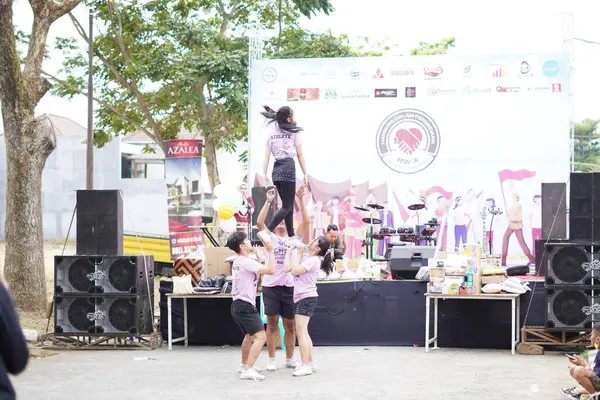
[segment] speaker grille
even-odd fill
[[[577,331],[590,330],[600,319],[599,310],[600,312],[600,291],[596,290],[565,286],[564,288],[548,289],[546,294],[547,296],[547,317],[546,328],[550,330]]]

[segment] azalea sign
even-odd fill
[[[203,236],[199,228],[202,224],[201,185],[201,166],[203,142],[199,140],[170,140],[165,143],[165,175],[167,186],[167,196],[169,231],[171,258],[176,259],[186,258],[203,245]]]

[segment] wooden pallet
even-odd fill
[[[153,350],[162,346],[163,340],[159,331],[148,335],[132,336],[113,335],[99,336],[87,336],[83,335],[75,336],[57,336],[53,334],[49,334],[42,338],[42,349],[49,350],[98,350],[107,349],[111,350],[120,349],[130,349]]]
[[[521,328],[521,343],[526,344],[533,344],[543,346],[556,346],[579,347],[587,347],[590,343],[590,332],[555,331],[548,331],[545,327],[539,326],[525,326]]]

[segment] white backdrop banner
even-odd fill
[[[566,53],[465,57],[429,56],[290,60],[261,60],[253,62],[251,72],[250,123],[250,181],[262,172],[266,139],[265,120],[260,114],[263,104],[276,109],[287,104],[293,108],[297,124],[305,129],[302,135],[303,147],[311,182],[311,191],[305,200],[309,202],[314,235],[327,222],[337,222],[345,228],[345,219],[353,213],[353,205],[373,200],[388,207],[382,226],[394,227],[422,225],[434,217],[446,223],[446,234],[440,237],[444,250],[452,251],[466,243],[481,242],[484,235],[484,221],[479,214],[486,204],[498,206],[504,213],[495,218],[491,235],[495,254],[503,253],[505,263],[517,263],[532,258],[534,240],[541,235],[541,182],[567,182],[569,170],[569,61]],[[358,233],[354,226],[346,236],[348,249],[367,228]],[[417,214],[407,206],[424,202],[426,208]]]

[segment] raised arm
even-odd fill
[[[257,218],[257,225],[259,232],[264,230],[266,228],[265,221],[268,214],[269,209],[275,197],[275,189],[269,189],[266,194],[266,200]]]
[[[306,183],[299,188],[296,194],[298,200],[301,213],[301,217],[302,219],[296,230],[298,238],[305,238],[309,228],[309,218],[307,209],[305,204],[303,200],[304,191],[306,187]]]
[[[292,247],[288,248],[284,262],[284,272],[291,272],[295,276],[301,275],[307,272],[307,268],[301,265],[300,264],[301,255],[303,254],[305,246],[296,247],[297,251],[297,255],[292,260],[291,255],[294,249],[293,245]]]
[[[268,253],[268,257],[266,262],[265,265],[260,264],[259,271],[257,271],[261,274],[268,275],[273,275],[275,271],[275,266],[274,247],[272,243],[268,242],[264,244],[264,246]]]
[[[268,141],[265,146],[265,155],[263,167],[263,175],[264,185],[268,187],[268,170],[271,152],[270,147]]]

